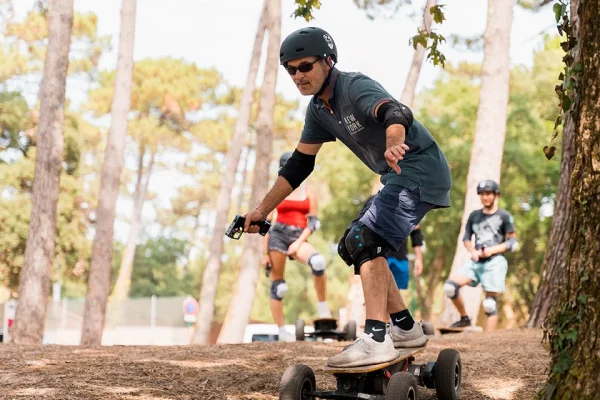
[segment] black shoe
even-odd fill
[[[469,318],[470,317],[462,317],[460,320],[449,326],[452,328],[460,328],[469,327],[471,326],[471,322]]]

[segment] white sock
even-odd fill
[[[326,314],[330,311],[326,301],[322,301],[324,302],[318,302],[317,307],[318,314]]]

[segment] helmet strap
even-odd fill
[[[328,74],[326,79],[324,80],[323,84],[319,90],[315,95],[317,97],[319,97],[325,90],[329,85],[331,75],[336,64],[336,63],[334,60],[333,63],[330,68],[330,70]]]

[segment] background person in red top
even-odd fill
[[[274,321],[279,326],[279,341],[295,341],[295,336],[285,331],[282,300],[289,289],[284,278],[285,264],[288,257],[311,267],[318,300],[317,311],[319,318],[330,318],[331,314],[326,302],[326,288],[325,259],[307,240],[312,233],[319,229],[320,223],[317,217],[317,199],[315,193],[303,184],[296,189],[283,201],[276,207],[276,218],[264,241],[264,254],[262,262],[263,266],[271,265],[270,277],[271,281],[270,307]],[[293,152],[285,152],[280,159],[280,170],[291,156]],[[273,213],[267,217],[272,222]]]

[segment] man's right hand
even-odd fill
[[[407,145],[403,143],[402,144],[391,146],[384,152],[384,157],[389,167],[394,170],[397,174],[401,174],[401,170],[398,164],[399,161],[403,160],[405,154],[409,149]]]
[[[478,262],[481,256],[481,251],[479,250],[473,250],[471,253],[471,260],[475,262]]]
[[[257,225],[251,225],[251,222],[256,222],[265,220],[266,215],[257,208],[251,212],[244,215],[245,221],[244,228],[244,232],[251,233],[258,233],[261,228]]]

